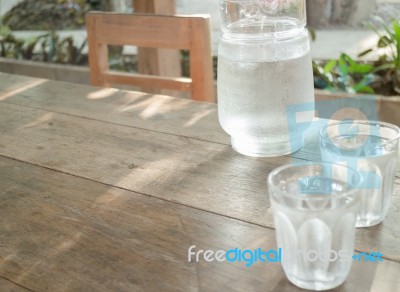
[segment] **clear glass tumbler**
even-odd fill
[[[350,270],[354,251],[356,218],[360,202],[358,188],[361,182],[361,177],[357,171],[339,164],[321,163],[308,163],[310,164],[285,165],[273,171],[269,176],[268,181],[270,197],[274,220],[278,247],[282,249],[282,265],[288,280],[300,288],[320,291],[334,288],[342,284],[346,279]]]
[[[382,222],[386,216],[391,203],[391,199],[394,191],[394,181],[398,163],[400,130],[397,126],[382,122],[357,120],[351,121],[333,122],[324,127],[320,133],[320,148],[323,161],[336,163],[345,164],[359,171],[364,182],[362,188],[361,205],[357,220],[357,227],[367,227],[376,225]]]

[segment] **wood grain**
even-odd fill
[[[191,48],[190,39],[188,36],[191,32],[190,24],[191,20],[191,16],[179,16],[175,17],[162,15],[136,14],[105,13],[92,11],[86,15],[86,18],[94,22],[97,26],[89,28],[100,32],[96,36],[96,41],[100,43],[112,45],[128,45],[152,48],[189,49]]]
[[[98,88],[53,81],[49,83],[42,79],[29,78],[21,76],[0,73],[0,91],[7,92],[0,97],[3,101],[19,104],[33,106],[45,109],[57,112],[66,113],[131,126],[183,136],[213,142],[230,145],[230,138],[221,128],[218,124],[217,109],[214,105],[193,102],[176,98],[164,96],[156,96],[143,93],[110,89],[100,90]],[[348,98],[342,98],[340,107],[333,103],[337,99],[323,97],[318,91],[319,109],[324,108],[332,108],[355,106],[360,107],[373,117],[379,109],[379,116],[383,116],[396,99],[379,99],[380,106],[376,108],[370,100],[364,100],[356,99],[352,102],[347,102]],[[318,131],[324,123],[314,122],[306,134],[304,148],[289,157],[305,160],[320,161],[318,137]],[[332,118],[326,111],[318,111],[324,118]],[[59,87],[67,89],[60,92]],[[13,90],[14,86],[20,89]]]
[[[190,36],[191,40],[190,57],[189,55],[190,65],[190,75],[193,81],[192,96],[192,100],[200,101],[215,102],[216,99],[215,94],[214,78],[212,58],[211,39],[211,26],[210,21],[205,21],[200,18],[192,20],[190,24],[192,32]],[[205,36],[200,38],[199,36]]]
[[[33,291],[20,285],[14,283],[5,278],[2,277],[1,272],[1,266],[0,269],[0,291],[5,292],[24,292]],[[0,261],[1,263],[1,258]]]
[[[5,92],[0,96],[0,100],[11,103],[46,109],[51,111],[70,114],[130,126],[217,143],[230,145],[230,137],[223,131],[219,125],[216,106],[212,104],[194,102],[168,96],[157,96],[144,93],[111,89],[101,89],[94,87],[54,81],[49,82],[45,80],[0,73],[0,91]],[[319,123],[314,123],[306,135],[304,148],[290,156],[304,160],[320,160],[318,137]],[[382,100],[381,110],[387,108],[386,103]],[[329,102],[326,107],[333,106]],[[65,89],[60,91],[60,87]]]
[[[0,154],[94,180],[179,202],[192,201],[192,206],[208,209],[229,216],[239,216],[253,222],[265,223],[265,214],[269,205],[266,194],[266,177],[269,171],[283,162],[282,158],[268,159],[255,159],[237,155],[229,146],[210,143],[198,140],[113,124],[23,107],[14,104],[0,103],[0,140],[8,143],[0,143]]]
[[[160,96],[139,92],[126,91],[114,89],[102,89],[97,87],[54,81],[49,82],[44,79],[39,79],[15,75],[0,73],[0,96],[0,100],[4,102],[23,105],[73,115],[135,127],[198,139],[213,142],[230,145],[230,138],[218,125],[217,109],[215,105],[204,102],[200,103],[168,96]]]
[[[131,74],[112,71],[106,71],[103,75],[106,84],[120,84],[131,85],[133,84],[142,88],[152,86],[156,88],[161,88],[180,91],[192,91],[192,81],[190,78],[178,77],[161,77],[159,76],[155,77],[151,75],[147,75]]]
[[[230,138],[219,126],[216,106],[211,104],[194,102],[166,96],[156,96],[143,93],[110,89],[100,89],[92,87],[60,82],[48,82],[35,78],[27,79],[16,75],[0,74],[0,91],[7,92],[0,96],[5,102],[37,107],[42,109],[105,121],[181,136],[228,145],[230,145]],[[306,134],[304,148],[288,157],[304,160],[320,161],[319,146],[319,128],[325,123],[314,122]],[[19,90],[13,95],[13,87],[9,88],[11,82],[23,88],[29,86],[26,90]],[[324,107],[333,107],[330,102]],[[370,104],[368,103],[362,107],[368,108]],[[29,85],[44,82],[35,86]],[[66,88],[60,92],[59,88]]]
[[[10,159],[0,157],[0,279],[7,278],[34,291],[275,291],[303,291],[293,286],[287,281],[279,264],[265,264],[257,263],[248,268],[242,263],[188,262],[186,250],[193,244],[199,249],[210,249],[214,250],[235,248],[250,249],[261,247],[265,249],[276,248],[274,232],[269,229],[131,192]],[[376,291],[384,287],[394,292],[399,289],[399,283],[395,273],[400,269],[399,263],[386,260],[381,263],[355,263],[346,283],[334,291],[349,291],[353,292]]]
[[[267,192],[266,179],[269,172],[278,166],[291,161],[289,157],[255,159],[236,154],[230,146],[207,142],[188,138],[73,116],[35,109],[3,102],[0,106],[0,142],[0,154],[9,157],[107,184],[119,187],[188,206],[268,227],[273,227]],[[387,220],[377,228],[362,229],[357,232],[357,249],[361,251],[381,251],[390,259],[400,260],[400,253],[397,244],[400,231],[400,226],[396,222],[399,212],[399,181],[397,180],[396,194]]]

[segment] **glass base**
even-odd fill
[[[358,228],[362,228],[375,226],[383,222],[384,220],[385,219],[380,216],[374,216],[376,217],[366,218],[359,218],[358,216],[356,223],[356,227]]]
[[[291,283],[300,288],[308,290],[319,291],[323,291],[330,290],[336,288],[344,283],[346,279],[344,278],[337,278],[335,281],[331,282],[319,282],[309,281],[311,282],[304,281],[294,278],[288,278]]]
[[[293,153],[299,150],[303,147],[304,141],[303,137],[298,138],[287,141],[276,143],[265,142],[265,139],[256,140],[254,139],[249,139],[246,137],[231,137],[232,148],[237,152],[244,155],[254,157],[272,157],[281,156]]]

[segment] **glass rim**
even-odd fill
[[[331,140],[329,136],[326,133],[328,128],[341,125],[344,124],[355,124],[375,126],[382,126],[393,130],[396,132],[395,137],[387,140],[388,141],[381,142],[380,146],[388,144],[400,139],[400,128],[396,125],[389,123],[380,121],[370,120],[346,120],[342,121],[337,121],[324,126],[320,129],[319,133],[320,139],[329,140]]]
[[[361,174],[353,168],[339,163],[321,162],[304,162],[296,164],[286,164],[279,167],[270,172],[267,179],[268,187],[273,189],[275,193],[279,193],[280,195],[284,197],[298,200],[309,201],[318,201],[344,198],[342,197],[354,196],[354,194],[358,192],[363,180]],[[272,181],[274,176],[283,171],[294,167],[314,166],[312,165],[329,166],[337,166],[342,168],[346,168],[355,174],[357,178],[357,184],[351,189],[345,190],[343,193],[326,195],[315,195],[309,196],[305,195],[300,197],[298,192],[293,193],[295,194],[282,192]]]

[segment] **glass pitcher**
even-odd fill
[[[310,109],[301,115],[303,119],[311,121],[314,115],[313,107],[314,103],[313,75],[308,32],[306,28],[306,13],[305,0],[221,0],[220,5],[222,21],[222,32],[218,54],[218,104],[219,120],[222,127],[231,137],[232,146],[237,152],[250,156],[262,157],[279,156],[295,152],[303,146],[304,126],[300,122],[296,125],[296,117],[290,117],[298,104],[300,113],[303,105]]]

